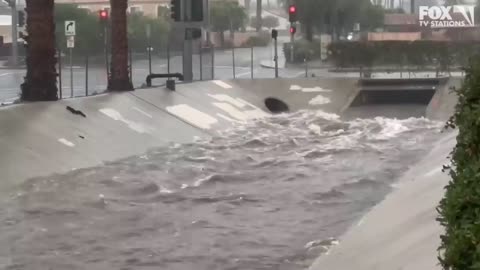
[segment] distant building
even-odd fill
[[[128,0],[129,4],[128,13],[141,13],[147,16],[155,17],[159,17],[159,8],[163,6],[168,6],[170,2],[169,0]],[[55,0],[55,3],[64,3],[77,4],[80,8],[84,8],[94,12],[104,9],[110,9],[110,0]]]
[[[419,25],[417,16],[414,14],[385,14],[384,21],[384,28],[386,32],[416,32],[420,30],[420,26]]]

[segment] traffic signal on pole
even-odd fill
[[[290,29],[290,33],[293,35],[295,35],[297,28],[296,30],[296,26],[291,26]]]
[[[99,13],[99,17],[100,21],[104,23],[108,22],[109,18],[109,14],[107,10],[100,10]]]
[[[292,22],[296,22],[298,20],[297,15],[297,6],[295,5],[290,5],[288,10],[289,16],[289,21]]]
[[[170,8],[171,14],[171,19],[176,22],[181,21],[181,0],[171,0]],[[202,15],[203,17],[203,14]]]
[[[26,23],[25,12],[23,11],[18,11],[18,26],[20,27],[24,27]]]
[[[191,0],[191,20],[195,22],[199,22],[203,21],[204,17],[203,6],[203,0]]]
[[[275,39],[276,40],[278,36],[278,31],[275,29],[273,29],[271,33],[272,39]]]

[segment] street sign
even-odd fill
[[[68,36],[67,39],[67,48],[74,48],[75,46],[75,36]]]
[[[65,21],[65,35],[68,36],[75,36],[76,34],[76,25],[75,21]]]

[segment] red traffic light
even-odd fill
[[[296,13],[296,6],[295,5],[291,5],[289,8],[289,13]]]
[[[298,20],[297,15],[297,9],[296,5],[290,5],[288,10],[289,14],[289,21],[292,23],[297,21]]]
[[[99,13],[100,19],[104,20],[108,19],[108,11],[104,10],[101,10]]]
[[[290,32],[291,34],[295,34],[296,32],[296,27],[292,26],[290,28]]]

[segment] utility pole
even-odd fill
[[[2,1],[6,2],[11,9],[11,23],[12,29],[11,27],[12,34],[11,32],[12,38],[12,42],[11,61],[11,65],[15,67],[19,66],[18,65],[18,27],[17,29],[18,21],[18,14],[17,9],[16,0],[4,0]]]

